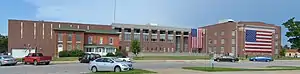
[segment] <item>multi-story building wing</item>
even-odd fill
[[[189,52],[189,42],[190,28],[183,28],[167,27],[150,24],[142,25],[128,24],[114,23],[112,24],[113,28],[113,29],[117,30],[120,34],[120,47],[121,49],[129,51],[130,49],[130,42],[133,40],[139,40],[141,45],[142,51],[143,52]]]
[[[118,39],[119,34],[113,30],[111,26],[109,25],[102,25],[84,24],[76,23],[58,22],[42,21],[20,20],[8,20],[8,38],[9,36],[8,43],[8,52],[12,54],[14,57],[18,57],[19,58],[23,57],[29,53],[28,49],[32,49],[34,51],[29,51],[32,52],[36,51],[35,48],[39,52],[41,52],[49,56],[57,56],[60,51],[64,51],[79,49],[77,50],[82,50],[88,53],[97,53],[103,55],[104,55],[109,52],[115,52],[117,47],[119,47],[119,37]]]
[[[203,48],[202,52],[204,52],[208,53],[213,52],[218,54],[229,55],[241,56],[248,55],[271,55],[278,54],[280,49],[281,39],[281,31],[280,26],[278,26],[261,22],[252,22],[236,21],[238,22],[231,20],[233,21],[228,21],[202,27],[199,27],[199,29],[204,29],[205,31],[202,38],[203,38],[202,44]]]

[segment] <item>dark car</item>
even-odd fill
[[[220,56],[222,57],[218,57],[214,59],[214,61],[221,62],[221,61],[228,62],[234,62],[239,61],[239,59],[231,56]]]
[[[89,63],[89,62],[101,57],[99,54],[91,54],[88,53],[84,54],[81,58],[80,56],[78,60],[81,62],[79,63]]]
[[[269,57],[253,57],[248,60],[250,61],[260,61],[267,62],[274,61],[273,58]]]

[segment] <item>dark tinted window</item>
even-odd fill
[[[98,59],[97,58],[96,62],[104,62],[104,59],[102,58]]]
[[[109,62],[111,60],[108,58],[103,58],[103,62]]]
[[[3,58],[1,57],[0,57],[1,60]]]

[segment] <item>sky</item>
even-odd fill
[[[227,19],[232,19],[236,21],[258,21],[276,25],[281,26],[282,30],[282,45],[289,44],[287,41],[288,39],[285,35],[286,29],[281,24],[294,16],[297,19],[298,16],[300,19],[300,13],[299,6],[300,0],[116,0],[116,23],[137,24],[141,24],[154,23],[163,26],[183,27],[188,28],[195,28],[216,23],[220,20]],[[8,27],[8,19],[36,20],[56,21],[61,22],[67,22],[84,23],[97,24],[108,25],[113,22],[113,16],[114,0],[1,0],[0,5],[0,26],[0,33],[7,35]]]

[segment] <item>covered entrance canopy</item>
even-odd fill
[[[116,52],[116,48],[114,46],[110,45],[85,45],[84,47],[84,51],[87,53],[100,54],[98,55],[104,56],[108,53],[115,53]]]

